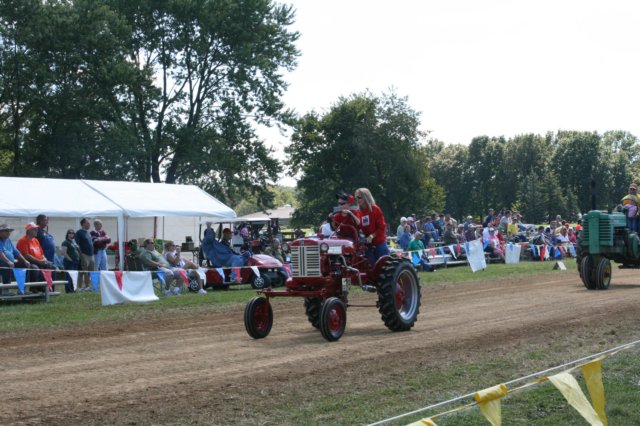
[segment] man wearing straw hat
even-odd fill
[[[4,284],[11,284],[11,270],[18,264],[26,268],[30,268],[30,264],[16,248],[10,238],[9,239],[11,233],[14,229],[9,227],[7,224],[0,224],[0,281]],[[8,296],[12,295],[8,289],[2,289],[2,296]]]

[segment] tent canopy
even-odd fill
[[[122,209],[114,203],[86,185],[80,180],[48,179],[30,178],[0,177],[0,187],[3,193],[3,199],[0,205],[0,216],[8,216],[31,217],[41,213],[56,217],[69,217],[122,216]]]
[[[196,186],[190,185],[176,185],[153,183],[102,181],[32,178],[0,177],[0,187],[3,191],[3,201],[0,205],[0,216],[16,216],[29,217],[41,213],[54,217],[90,217],[94,216],[137,217],[172,216],[204,216],[234,219],[236,215],[232,209]]]
[[[121,207],[126,217],[175,216],[205,216],[229,219],[237,217],[235,212],[223,203],[196,186],[134,182],[85,180],[83,182]]]
[[[264,220],[269,221],[272,219],[278,219],[280,224],[284,226],[287,226],[295,210],[292,206],[287,204],[287,205],[273,209],[266,210],[265,212],[259,212],[253,213],[238,217],[238,219],[251,220]]]

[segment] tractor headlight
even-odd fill
[[[326,243],[321,243],[320,246],[320,250],[322,253],[326,253],[329,249],[329,245]]]
[[[288,244],[286,243],[282,243],[281,248],[284,252],[290,252],[290,248]]]

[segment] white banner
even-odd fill
[[[486,262],[483,247],[483,242],[480,240],[474,240],[467,243],[469,248],[467,255],[468,262],[473,272],[480,270],[486,269]]]
[[[160,300],[155,294],[150,271],[133,271],[129,272],[111,271],[100,271],[100,287],[102,304],[103,306],[128,302],[147,302]]]
[[[520,244],[507,243],[505,246],[505,264],[518,264],[520,260],[521,248]]]

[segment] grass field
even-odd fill
[[[120,321],[159,315],[169,312],[187,311],[192,312],[211,310],[213,306],[221,309],[229,305],[246,302],[257,293],[247,285],[240,285],[226,291],[221,290],[209,291],[207,295],[189,293],[178,297],[161,297],[159,302],[144,304],[131,304],[102,307],[99,294],[90,293],[64,294],[51,298],[50,303],[36,302],[0,303],[0,332],[25,330],[61,326],[84,326],[95,322]],[[421,284],[425,286],[497,279],[552,273],[553,262],[523,262],[517,265],[491,264],[484,270],[473,273],[468,266],[459,266],[439,269],[430,273],[420,272]],[[575,262],[567,261],[568,271],[562,273],[575,273]]]

